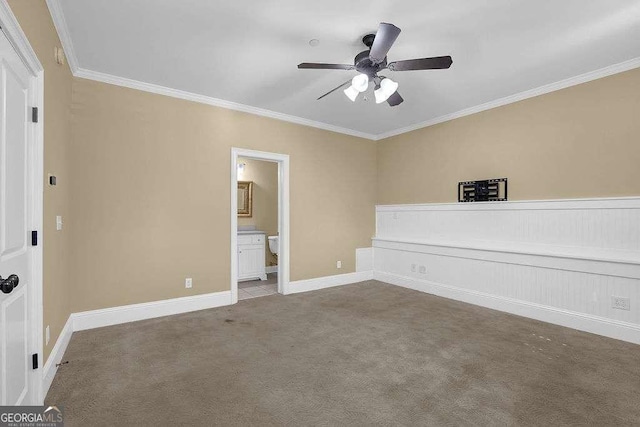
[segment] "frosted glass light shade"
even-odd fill
[[[361,93],[352,86],[351,86],[344,90],[345,95],[352,101],[355,102],[358,95]]]
[[[384,78],[380,83],[380,87],[374,91],[375,98],[377,104],[387,101],[390,96],[395,93],[398,87],[398,83],[388,78]]]
[[[352,79],[352,87],[359,92],[363,92],[367,90],[369,82],[369,77],[365,74],[359,74]]]
[[[386,96],[384,92],[381,88],[379,88],[374,91],[375,100],[377,104],[381,103],[387,100],[389,96]]]

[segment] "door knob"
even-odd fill
[[[8,277],[9,278],[3,279],[0,275],[0,289],[3,293],[8,294],[12,292],[14,288],[18,286],[19,282],[19,278],[17,275],[13,274]]]

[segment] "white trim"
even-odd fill
[[[247,113],[291,123],[362,138],[372,140],[376,139],[375,135],[304,118],[248,105],[194,93],[158,85],[112,75],[80,68],[73,74],[77,77],[115,85],[176,98],[208,105]]]
[[[581,210],[588,209],[640,209],[640,197],[614,197],[612,198],[592,198],[570,199],[528,200],[523,200],[496,202],[466,203],[457,203],[459,202],[445,203],[409,204],[383,205],[376,205],[376,212],[401,211],[447,211],[451,210],[460,211],[508,210],[558,210],[577,209]]]
[[[356,272],[367,271],[373,270],[374,252],[373,247],[367,247],[365,248],[356,248],[356,265],[355,270]]]
[[[485,111],[531,98],[602,78],[634,69],[640,67],[640,58],[633,58],[633,59],[592,71],[556,82],[528,90],[461,110],[425,121],[387,132],[376,135],[376,140],[381,140],[420,129]]]
[[[634,69],[640,67],[640,58],[635,58],[627,61],[553,83],[535,88],[502,98],[402,128],[379,134],[372,134],[286,114],[221,99],[116,76],[83,68],[79,68],[74,71],[74,76],[96,81],[158,94],[247,113],[339,133],[371,140],[377,141],[474,114],[577,85]],[[47,0],[47,2],[57,2],[57,0]]]
[[[38,246],[30,247],[31,255],[31,289],[29,293],[29,326],[31,334],[28,338],[29,353],[37,353],[39,361],[43,361],[44,349],[43,338],[43,204],[44,142],[44,70],[39,60],[6,0],[0,0],[0,26],[3,32],[31,74],[29,103],[34,107],[38,107],[39,117],[38,123],[29,123],[29,138],[33,145],[29,156],[31,175],[32,218],[29,225],[32,230],[37,230],[39,239]],[[39,369],[31,372],[30,385],[32,400],[31,404],[42,404],[44,397],[42,386],[43,370]]]
[[[356,272],[310,279],[290,282],[289,287],[286,294],[291,294],[318,290],[338,286],[361,282],[373,279],[373,271],[363,271],[359,272]]]
[[[231,182],[230,186],[231,200],[230,210],[231,222],[231,243],[230,247],[231,259],[231,284],[230,282],[232,305],[238,302],[237,230],[237,172],[238,156],[257,160],[270,161],[278,163],[278,216],[279,248],[278,293],[287,294],[290,274],[289,252],[290,244],[290,205],[289,182],[290,159],[288,155],[231,147]]]
[[[594,274],[634,279],[640,279],[640,253],[633,251],[607,250],[595,250],[583,247],[568,247],[552,245],[534,245],[517,242],[508,244],[488,241],[458,241],[414,240],[395,238],[373,238],[373,247],[378,248],[406,252],[429,254],[442,256],[538,267],[551,269]]]
[[[277,265],[275,266],[266,266],[265,268],[265,272],[268,274],[277,273],[278,271],[278,267]]]
[[[81,68],[74,70],[74,76],[87,79],[129,88],[172,97],[247,113],[306,126],[376,141],[382,140],[395,136],[499,107],[556,91],[630,70],[640,67],[640,57],[634,59],[586,73],[557,82],[535,88],[455,112],[422,122],[380,134],[372,134],[329,124],[230,101],[148,83]],[[58,0],[46,0],[51,3]]]
[[[70,68],[74,76],[81,78],[157,94],[185,100],[261,116],[301,125],[353,136],[373,140],[377,139],[375,135],[304,118],[230,101],[140,81],[91,70],[80,67],[62,7],[59,0],[45,0],[50,11],[54,25],[61,41]]]
[[[640,344],[640,325],[600,317],[514,299],[484,293],[418,279],[375,271],[374,276],[375,280],[455,300],[546,322],[625,341]]]
[[[109,308],[75,313],[71,315],[73,326],[73,332],[137,321],[219,307],[231,304],[231,291],[218,292],[177,298]]]
[[[367,139],[376,140],[375,135],[304,118],[230,101],[140,81],[82,68],[79,64],[62,7],[59,0],[46,0],[53,21],[64,49],[70,68],[74,76],[81,78],[162,95],[185,100],[242,112],[306,126]]]
[[[33,286],[31,294],[32,332],[32,338],[35,344],[31,353],[38,353],[40,364],[44,363],[44,340],[43,333],[44,306],[43,297],[44,287],[43,256],[45,240],[44,235],[44,137],[45,107],[44,98],[44,71],[40,71],[32,83],[34,90],[34,105],[38,106],[38,123],[31,123],[32,128],[35,133],[34,138],[32,164],[33,184],[32,205],[33,209],[31,230],[36,230],[38,234],[38,246],[31,246],[32,256],[32,280]],[[42,403],[45,395],[40,387],[43,371],[37,371],[34,380],[35,384],[35,398],[38,404]]]
[[[72,39],[70,35],[62,7],[58,0],[46,0],[46,3],[50,12],[52,19],[60,40],[68,63],[71,71],[75,77],[79,70],[79,66]]]
[[[56,29],[58,33],[71,69],[74,76],[135,89],[225,108],[307,126],[377,141],[466,116],[513,103],[630,70],[640,67],[640,58],[635,58],[576,76],[528,90],[455,112],[380,134],[372,134],[286,114],[220,99],[200,95],[116,76],[79,67],[72,41],[59,0],[46,0]]]
[[[0,24],[4,33],[26,65],[30,73],[35,77],[44,70],[21,27],[6,0],[0,0]]]
[[[79,67],[73,45],[59,0],[47,0],[55,26],[60,38],[71,69],[74,76],[188,100],[272,118],[298,124],[377,141],[470,115],[584,83],[634,69],[640,67],[640,58],[635,58],[576,76],[528,90],[465,109],[377,135],[336,126],[328,124],[259,108],[151,84],[85,69]]]
[[[73,330],[73,323],[72,316],[70,316],[59,335],[57,340],[43,368],[42,387],[42,393],[43,397],[46,397],[57,371],[57,366],[55,365],[62,361],[67,348],[72,336]]]
[[[214,293],[204,294],[150,302],[75,313],[70,315],[55,344],[43,368],[42,385],[43,399],[48,392],[57,371],[56,365],[62,361],[67,348],[72,336],[73,332],[120,324],[190,312],[231,305],[231,291],[223,291]]]

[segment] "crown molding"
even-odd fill
[[[108,74],[80,68],[73,76],[101,82],[143,91],[199,103],[247,113],[301,125],[348,135],[371,140],[375,140],[375,135],[316,121],[247,105],[234,102],[157,85],[120,77]]]
[[[31,73],[38,76],[43,70],[43,68],[20,25],[6,0],[0,0],[0,25],[4,34],[12,45]]]
[[[413,131],[477,113],[499,107],[570,87],[616,74],[634,69],[640,67],[640,58],[636,58],[609,66],[603,68],[532,89],[462,110],[412,125],[384,133],[376,135],[376,140],[381,140]]]
[[[74,77],[79,69],[78,59],[76,55],[63,11],[61,6],[59,0],[46,0],[46,3],[49,10],[56,30],[60,39],[69,66]]]
[[[73,76],[191,101],[261,116],[371,140],[378,141],[431,126],[538,96],[640,67],[640,57],[535,88],[475,106],[394,130],[378,134],[372,134],[286,114],[234,102],[116,76],[86,69],[80,67],[74,50],[73,45],[59,0],[46,0]],[[0,5],[7,1],[1,0]]]
[[[281,113],[221,99],[206,96],[184,91],[80,68],[74,72],[74,76],[172,97],[252,114],[330,131],[367,139],[377,141],[474,114],[531,98],[616,74],[640,67],[640,58],[635,58],[630,60],[532,89],[422,122],[385,133],[375,135]],[[46,0],[52,2],[57,2],[57,0]]]

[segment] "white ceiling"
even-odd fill
[[[186,0],[48,0],[61,7],[69,39],[65,47],[71,63],[75,60],[80,68],[234,102],[373,135],[386,134],[509,96],[640,57],[640,2],[636,0],[405,0],[401,1],[381,0],[256,0],[234,1]],[[396,80],[405,102],[394,109],[385,104],[376,105],[371,92],[368,101],[351,102],[339,91],[317,102],[317,97],[354,76],[356,71],[318,70],[297,70],[299,62],[352,63],[355,55],[365,49],[360,37],[375,30],[380,21],[391,22],[403,30],[389,54],[389,61],[451,54],[454,62],[450,70],[384,72]],[[320,40],[320,46],[312,47],[307,43],[314,38]],[[58,29],[65,25],[54,12]]]

